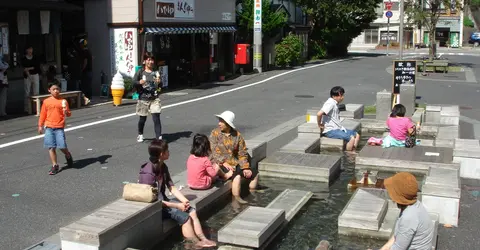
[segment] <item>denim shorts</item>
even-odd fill
[[[353,130],[350,130],[346,129],[346,132],[340,129],[335,129],[337,130],[332,130],[325,133],[325,136],[329,138],[336,139],[342,139],[347,142],[351,141],[351,137],[355,137],[357,134],[357,132]]]
[[[162,211],[162,215],[163,219],[172,219],[176,221],[179,225],[181,225],[185,224],[188,220],[190,216],[189,214],[196,210],[192,207],[191,207],[186,211],[185,212],[175,208],[164,207]]]
[[[63,128],[47,128],[49,127],[45,128],[44,139],[44,148],[49,148],[47,149],[54,148],[64,149],[67,148],[67,147],[64,130]]]

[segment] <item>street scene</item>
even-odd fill
[[[435,1],[422,11],[441,17],[434,27],[426,20],[409,20],[416,10],[404,1],[370,1],[372,6],[354,6],[371,13],[362,20],[369,28],[356,23],[340,32],[333,24],[319,24],[319,15],[329,15],[313,1],[208,0],[215,8],[207,7],[194,0],[171,1],[167,0],[123,1],[58,1],[57,6],[45,1],[38,6],[30,1],[19,1],[15,4],[0,3],[0,32],[0,87],[0,219],[0,249],[38,250],[57,249],[370,249],[480,249],[477,238],[480,221],[480,53],[476,39],[480,1],[457,2],[447,9],[435,7]],[[330,38],[320,28],[339,33]],[[319,8],[314,16],[304,8]],[[275,24],[272,18],[277,15],[284,23]],[[108,21],[94,19],[102,15],[110,16]],[[337,35],[348,33],[348,42]],[[31,25],[33,19],[41,20],[37,25]]]

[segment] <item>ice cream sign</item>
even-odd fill
[[[254,32],[261,32],[262,26],[262,0],[255,0],[254,9]]]
[[[117,71],[133,77],[135,71],[134,69],[136,65],[137,61],[137,33],[136,29],[132,28],[120,28],[111,30],[112,56],[112,64],[112,74]]]
[[[185,19],[193,19],[195,10],[195,0],[155,0],[155,11],[157,19],[174,18]]]

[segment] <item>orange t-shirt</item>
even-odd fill
[[[65,124],[65,116],[62,105],[62,101],[65,99],[58,99],[53,97],[49,97],[43,101],[40,114],[39,121],[38,123],[39,127],[45,126],[51,128],[64,128]],[[67,111],[66,116],[70,118],[71,114],[69,107],[68,102],[66,102],[66,109]]]

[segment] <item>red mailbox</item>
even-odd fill
[[[235,64],[249,64],[250,62],[250,45],[248,44],[238,44],[236,45],[235,58]]]

